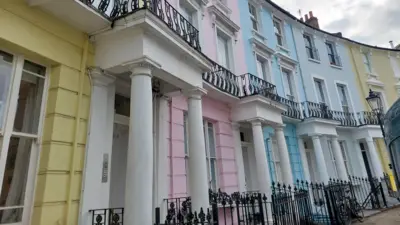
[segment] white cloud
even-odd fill
[[[303,16],[310,11],[313,11],[314,16],[318,17],[320,28],[330,32],[341,32],[346,37],[372,45],[376,45],[384,47],[389,47],[388,41],[392,40],[396,43],[400,42],[400,0],[335,0],[274,0],[274,2],[295,16],[299,18],[299,8]]]

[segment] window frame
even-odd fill
[[[308,33],[303,32],[303,38],[305,42],[305,47],[307,54],[308,58],[314,60],[320,61],[320,59],[318,53],[315,51],[314,53],[314,49],[317,50],[315,44],[314,40],[314,36]],[[310,40],[306,42],[307,37]],[[307,46],[307,42],[309,42],[309,47]]]
[[[0,180],[2,181],[0,185],[0,194],[2,191],[5,171],[11,138],[15,137],[20,138],[26,138],[32,141],[31,143],[27,178],[25,186],[23,205],[19,206],[8,206],[0,207],[1,210],[21,208],[23,211],[21,221],[13,223],[11,224],[21,224],[30,223],[32,215],[34,199],[34,194],[36,190],[35,183],[37,179],[36,175],[39,167],[40,153],[41,148],[40,144],[42,140],[48,92],[50,81],[51,67],[43,63],[20,54],[17,54],[11,51],[0,49],[2,51],[12,55],[13,57],[13,67],[10,79],[10,88],[8,91],[7,104],[4,114],[5,121],[3,124],[4,128],[0,134],[2,155],[0,157]],[[21,81],[24,72],[34,76],[43,78],[43,90],[40,97],[41,102],[38,111],[38,120],[36,132],[24,132],[14,131],[18,102]],[[45,72],[43,76],[29,71],[25,71],[24,66],[26,61],[36,64],[45,68]]]
[[[338,141],[341,152],[343,156],[343,159],[345,166],[346,171],[348,176],[354,175],[353,174],[353,170],[350,161],[349,156],[347,152],[347,144],[345,140],[340,140]]]
[[[370,58],[371,53],[369,52],[362,52],[362,55],[364,67],[366,71],[367,74],[374,74],[373,71],[373,70]]]
[[[215,182],[216,192],[220,188],[219,183],[219,167],[217,147],[216,140],[216,135],[215,124],[213,121],[203,118],[203,130],[205,142],[206,160],[207,164],[208,180],[208,184],[209,188],[212,188],[211,177],[212,177],[211,170],[211,158],[215,159]],[[190,156],[189,151],[189,141],[188,136],[189,138],[188,125],[188,113],[184,112],[183,116],[184,116],[183,120],[184,122],[183,127],[184,125],[184,144],[185,164],[186,180],[187,194],[189,194],[189,163],[188,161]],[[208,125],[209,123],[212,124],[214,143],[215,157],[210,157],[210,145]]]
[[[257,77],[261,78],[271,83],[272,83],[271,69],[270,64],[271,63],[269,59],[257,53],[255,53],[256,67],[257,73]],[[260,70],[259,72],[258,70],[258,62],[260,62],[262,67],[263,68],[265,73],[262,73],[262,77],[259,77]]]
[[[297,94],[295,86],[293,71],[293,70],[283,66],[280,66],[280,70],[282,78],[284,89],[285,94],[285,98],[286,98],[292,101],[296,101],[297,99]],[[285,88],[285,83],[284,79],[285,79],[284,71],[288,72],[287,73],[286,79],[289,86],[290,87]],[[291,94],[285,93],[287,92],[287,88],[290,90]]]
[[[338,83],[334,82],[336,83],[336,88],[338,93],[339,99],[340,104],[342,108],[342,111],[345,112],[349,113],[353,110],[352,109],[350,102],[350,97],[348,94],[348,92],[347,85],[341,84],[342,83]],[[344,101],[346,101],[346,104],[344,104]],[[342,95],[343,97],[345,99],[342,99]],[[345,110],[347,107],[347,111]]]
[[[336,45],[336,43],[332,41],[328,40],[326,40],[325,43],[326,48],[329,62],[331,66],[342,67],[337,50]],[[331,61],[332,58],[330,57],[333,57],[333,61]],[[329,45],[330,47],[330,48],[328,47]],[[329,52],[332,51],[332,53]],[[328,50],[329,49],[331,50]]]
[[[271,157],[272,165],[274,169],[274,177],[275,183],[279,182],[283,182],[282,169],[282,167],[279,153],[278,152],[279,150],[277,140],[275,136],[271,134],[270,138],[268,138],[269,145],[271,149]]]
[[[261,24],[259,17],[260,19],[260,14],[258,8],[255,4],[250,1],[248,3],[250,18],[250,19],[252,22],[252,30],[256,32],[260,33],[262,32],[261,27],[262,27]],[[252,14],[250,8],[251,10],[251,6],[254,10],[254,13],[255,15]],[[254,21],[256,25],[256,29],[254,29],[253,24]]]
[[[177,0],[177,4],[178,10],[182,15],[183,17],[182,9],[182,7],[184,11],[188,12],[192,11],[192,19],[196,20],[194,21],[190,22],[199,32],[199,38],[200,44],[202,47],[204,43],[202,42],[204,41],[202,37],[203,31],[202,27],[203,11],[201,5],[199,5],[196,1],[190,0]]]
[[[327,140],[328,150],[329,150],[330,158],[332,163],[334,175],[337,178],[339,178],[339,174],[337,168],[336,159],[333,153],[333,144],[331,140]]]
[[[277,41],[277,46],[282,47],[286,47],[286,41],[284,28],[284,24],[283,20],[274,15],[273,14],[272,19],[274,32],[276,43]],[[278,33],[281,39],[282,45],[279,44],[277,34],[275,28],[275,21],[279,26],[279,28],[281,32],[280,34]]]
[[[229,33],[225,32],[223,28],[216,25],[215,28],[216,26],[215,35],[216,33],[217,58],[218,64],[219,64],[227,69],[232,72],[234,72],[234,67],[235,69],[234,63],[233,44],[232,40],[233,40],[231,35]],[[226,43],[227,50],[226,55],[227,59],[226,60],[227,64],[226,66],[221,64],[218,53],[220,50],[219,41],[219,37],[222,37],[220,38],[225,39]]]
[[[312,77],[313,86],[315,94],[316,100],[319,104],[323,103],[327,106],[329,107],[332,105],[331,102],[330,95],[327,93],[329,93],[328,86],[327,86],[325,78],[317,76],[312,76],[311,79]],[[325,102],[320,102],[318,94],[319,93],[316,85],[315,86],[316,81],[315,83],[316,80],[321,82],[321,84],[324,96]]]

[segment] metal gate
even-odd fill
[[[351,200],[354,199],[353,193],[351,189],[351,185],[346,182],[332,182],[325,187],[325,194],[327,205],[328,212],[330,217],[331,225],[346,225],[351,224],[352,219],[351,208]]]

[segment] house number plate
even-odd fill
[[[102,183],[107,183],[108,179],[109,162],[109,156],[106,152],[104,155],[103,153],[103,157],[102,174]]]

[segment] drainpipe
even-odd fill
[[[300,62],[298,64],[299,70],[301,81],[302,86],[305,98],[305,102],[306,101],[308,100],[307,93],[305,90],[304,80],[301,67]],[[293,31],[293,26],[291,30],[291,31],[293,42],[294,44],[296,57],[298,61],[299,61],[298,51],[296,42]],[[301,116],[304,118],[303,111],[303,107],[300,101],[299,103]]]
[[[80,123],[81,111],[81,105],[83,93],[84,84],[84,80],[86,73],[86,68],[88,53],[89,42],[89,38],[90,37],[86,36],[84,44],[80,69],[79,85],[78,96],[78,100],[76,108],[76,115],[74,135],[73,148],[70,157],[71,161],[69,169],[70,169],[69,180],[69,185],[67,199],[67,205],[66,212],[65,225],[71,225],[71,214],[72,194],[72,188],[74,185],[74,180],[75,172],[74,170],[76,166],[76,154],[78,146],[78,138]]]

